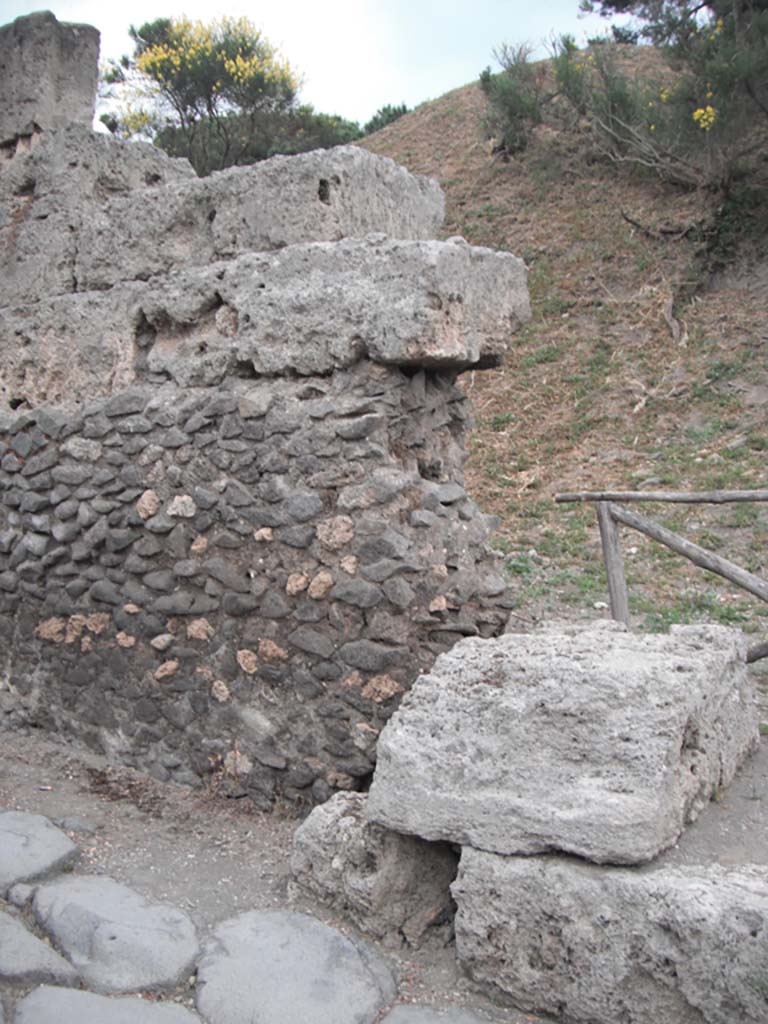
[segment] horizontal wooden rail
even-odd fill
[[[619,501],[630,502],[635,501],[681,503],[707,503],[720,504],[732,502],[768,502],[768,490],[742,490],[740,491],[713,491],[691,492],[655,491],[629,491],[579,492],[556,494],[555,501],[559,503],[574,502],[607,502]]]

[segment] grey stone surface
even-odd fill
[[[81,991],[42,986],[19,1001],[15,1010],[14,1024],[195,1024],[201,1020],[197,1015],[181,1006],[169,1003],[157,1004],[138,998],[127,997],[115,999]]]
[[[688,822],[731,780],[744,758],[758,744],[757,714],[745,664],[745,640],[738,631],[716,626],[673,627],[669,636],[637,636],[611,628],[589,627],[577,630],[505,636],[497,640],[465,640],[437,659],[430,674],[421,677],[383,731],[379,741],[377,767],[367,807],[369,818],[394,830],[501,853],[572,852],[599,863],[635,863],[648,861],[675,842]]]
[[[17,811],[0,811],[0,895],[4,895],[15,883],[33,880],[61,870],[74,862],[79,854],[79,849],[73,841],[43,816]]]
[[[76,267],[80,228],[107,199],[142,186],[162,189],[167,182],[195,175],[187,161],[171,159],[158,148],[146,143],[124,143],[109,135],[98,134],[79,124],[44,132],[28,152],[18,152],[13,159],[4,164],[0,184],[0,302],[0,309],[43,302],[44,310],[39,319],[53,337],[49,341],[53,352],[56,332],[62,330],[66,339],[66,317],[55,318],[55,297],[77,290]],[[26,321],[31,330],[35,323],[27,316]],[[109,333],[105,330],[104,343],[109,343]],[[77,303],[71,315],[77,316]]]
[[[4,98],[0,110],[0,145],[13,141],[20,135],[31,135],[36,130],[57,128],[72,122],[90,126],[93,118],[98,75],[99,33],[93,26],[58,22],[51,12],[39,12],[23,17],[0,28],[0,94]]]
[[[72,966],[48,945],[30,933],[18,919],[0,911],[0,982],[23,985],[39,984],[47,982],[62,985],[74,985],[77,981],[78,975]]]
[[[492,1024],[491,1019],[485,1016],[480,1016],[468,1010],[460,1008],[436,1009],[432,1007],[421,1006],[414,1004],[403,1004],[395,1007],[382,1018],[381,1024]]]
[[[299,1021],[311,1021],[315,1024],[373,1024],[381,1010],[394,999],[396,991],[391,972],[382,959],[364,946],[354,943],[339,932],[306,915],[278,911],[261,913],[250,912],[218,925],[199,962],[197,1008],[210,1024],[295,1024]]]
[[[79,400],[132,385],[142,365],[185,386],[215,385],[247,365],[255,374],[323,373],[350,366],[365,358],[388,364],[458,369],[496,364],[504,355],[516,330],[530,316],[525,267],[512,254],[471,247],[462,241],[390,241],[376,238],[291,246],[277,254],[246,254],[221,264],[176,271],[163,278],[119,285],[108,291],[46,297],[44,301],[0,309],[0,348],[6,361],[0,382],[6,403],[23,397],[30,404]],[[366,501],[384,501],[381,480]],[[361,496],[349,491],[347,506],[360,507]],[[364,497],[370,488],[357,488]]]
[[[373,231],[401,239],[434,238],[442,223],[445,197],[436,182],[410,173],[390,160],[351,145],[289,157],[279,156],[251,166],[232,169],[160,190],[151,188],[137,191],[129,197],[118,197],[101,207],[83,227],[77,276],[84,290],[101,289],[120,282],[166,273],[181,266],[202,265],[250,251],[268,251],[307,241],[334,241],[346,237],[363,237]],[[331,182],[329,202],[321,198],[320,181]]]
[[[453,910],[449,889],[457,871],[457,855],[445,844],[432,844],[368,824],[364,815],[366,796],[360,793],[337,793],[327,802],[315,808],[295,832],[291,863],[294,892],[310,895],[335,908],[365,931],[377,937],[402,936],[412,945],[418,945],[428,928],[450,920]]]
[[[569,857],[506,857],[469,849],[463,850],[459,876],[452,889],[458,905],[456,921],[457,956],[475,981],[503,993],[517,1006],[582,1024],[670,1024],[764,1024],[766,1017],[766,965],[768,961],[768,882],[763,867],[706,865],[684,869],[664,866],[640,869],[597,867]]]
[[[73,877],[38,887],[33,903],[35,918],[77,969],[86,983],[98,993],[115,993],[174,986],[186,976],[199,950],[195,928],[187,915],[171,905],[149,903],[138,893],[106,877]]]

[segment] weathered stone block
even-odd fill
[[[758,742],[757,715],[746,669],[744,639],[738,631],[716,626],[675,626],[669,636],[638,636],[610,628],[590,627],[577,631],[505,636],[496,640],[467,639],[437,659],[431,673],[421,677],[380,736],[376,771],[368,805],[369,819],[394,830],[495,852],[529,854],[560,849],[600,863],[636,863],[648,861],[674,842],[707,802],[731,781],[740,763]]]
[[[121,284],[107,291],[62,295],[25,306],[0,309],[0,352],[4,354],[0,396],[4,404],[24,398],[30,405],[82,399],[128,387],[147,370],[185,386],[213,385],[244,371],[265,375],[326,373],[369,359],[379,363],[452,369],[496,364],[502,358],[517,327],[530,316],[524,264],[511,254],[474,248],[461,241],[392,242],[378,238],[291,246],[276,254],[248,254],[224,263],[178,272],[156,281]],[[386,481],[353,487],[345,500],[351,507],[386,499]]]
[[[294,895],[308,894],[331,906],[355,922],[362,930],[379,938],[402,936],[412,945],[417,945],[429,927],[450,919],[453,909],[449,889],[457,871],[457,857],[446,844],[431,844],[415,838],[398,834],[366,822],[364,811],[366,796],[360,793],[338,793],[326,803],[316,807],[295,832],[291,866]]]
[[[89,25],[61,23],[49,12],[39,12],[20,18],[0,28],[0,94],[4,98],[0,110],[0,145],[42,129],[57,128],[72,122],[90,125],[93,118],[98,76],[99,31]]]
[[[185,266],[198,266],[251,251],[268,251],[307,241],[335,241],[347,237],[361,238],[374,231],[399,239],[433,239],[443,222],[444,197],[436,181],[411,174],[393,161],[351,145],[286,157],[282,155],[251,166],[235,168],[161,189],[147,188],[105,204],[83,225],[77,275],[83,289],[105,288],[121,281],[147,278]]]
[[[600,868],[569,857],[507,857],[465,848],[453,891],[458,907],[455,925],[458,958],[475,981],[504,993],[516,1006],[581,1024],[734,1024],[764,1024],[768,1008],[768,884],[764,865],[631,868]]]

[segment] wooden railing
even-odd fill
[[[764,601],[768,603],[768,582],[714,553],[689,541],[645,516],[620,506],[616,502],[704,503],[721,504],[736,502],[768,502],[768,490],[739,491],[681,492],[634,492],[630,491],[582,492],[559,494],[555,496],[555,502],[595,502],[607,577],[611,613],[614,619],[630,625],[628,594],[619,539],[618,524],[626,525],[673,550],[698,566],[719,575]],[[750,663],[768,657],[768,641],[749,648],[746,659]]]

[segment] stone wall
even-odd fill
[[[94,104],[98,73],[99,32],[89,25],[59,23],[50,12],[41,12],[20,18],[0,29],[0,95],[3,99],[0,109],[0,147],[15,146],[17,139],[43,129],[57,128],[73,122],[90,126],[94,113]]]
[[[0,605],[1,621],[0,728],[40,727],[75,734],[113,758],[187,784],[215,771],[232,790],[265,805],[278,796],[302,802],[324,800],[336,789],[365,788],[374,764],[377,733],[419,672],[463,635],[495,636],[502,630],[511,599],[487,542],[490,525],[465,492],[461,478],[469,407],[455,380],[460,370],[497,364],[529,310],[524,267],[513,255],[472,248],[464,240],[434,241],[444,207],[437,185],[352,146],[275,160],[197,180],[188,165],[145,145],[123,143],[74,124],[48,132],[0,166]]]

